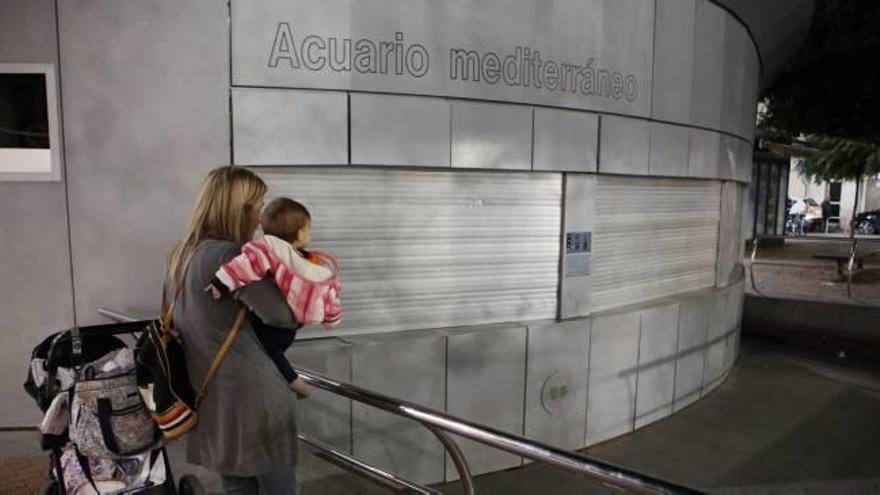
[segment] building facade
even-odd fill
[[[29,350],[56,329],[99,322],[99,307],[150,315],[157,306],[164,256],[181,233],[200,182],[208,170],[223,163],[251,167],[265,179],[273,196],[288,195],[306,204],[314,214],[313,243],[340,256],[344,326],[330,331],[307,329],[290,354],[297,363],[370,388],[566,448],[581,448],[626,433],[678,411],[719,385],[736,359],[743,292],[742,235],[758,91],[795,47],[812,14],[812,1],[779,0],[755,6],[705,0],[461,1],[279,1],[4,1],[0,2],[0,64],[47,64],[55,71],[60,129],[60,174],[37,180],[0,176],[5,281],[1,305],[3,426],[33,425],[36,413],[19,389]],[[303,430],[420,482],[452,477],[441,446],[428,433],[336,398],[318,396],[303,405]],[[474,473],[508,468],[521,459],[465,443]]]

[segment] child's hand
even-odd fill
[[[210,294],[213,300],[217,301],[218,300],[222,297],[222,295],[219,289],[212,284],[209,284],[205,289],[204,291]]]
[[[298,399],[304,399],[310,396],[312,389],[312,387],[305,382],[301,377],[297,377],[295,380],[289,383],[289,387],[296,395]]]

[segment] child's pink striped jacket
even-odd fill
[[[277,237],[267,235],[262,238],[247,243],[243,246],[240,254],[224,265],[216,273],[215,279],[220,281],[230,291],[272,275],[298,322],[304,325],[308,324],[321,323],[328,327],[337,325],[341,320],[341,306],[339,298],[339,274],[338,263],[331,255],[321,252],[310,252],[308,261],[291,244]],[[316,258],[315,262],[309,259]]]

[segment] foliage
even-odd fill
[[[767,109],[762,125],[765,129],[773,128],[793,136],[805,134],[845,137],[857,141],[880,142],[880,93],[876,88],[880,87],[880,22],[880,2],[857,0],[816,0],[816,11],[810,31],[799,52],[786,69],[764,93]],[[841,144],[852,152],[857,148]]]
[[[880,174],[880,145],[868,142],[855,140],[820,136],[809,138],[809,144],[821,150],[800,163],[800,173],[816,181],[860,180],[862,177]]]

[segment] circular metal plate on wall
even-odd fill
[[[547,378],[542,385],[541,392],[541,403],[546,412],[552,415],[556,415],[564,409],[572,394],[572,381],[570,376],[567,372],[561,371],[556,371]]]

